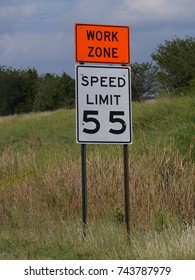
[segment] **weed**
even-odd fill
[[[194,133],[192,123],[194,119],[192,109],[192,98],[162,99],[152,104],[133,104],[133,118],[134,144],[129,147],[130,214],[132,247],[130,249],[127,241],[124,223],[124,197],[122,145],[87,145],[88,215],[87,240],[83,242],[82,237],[81,208],[82,204],[80,146],[75,144],[75,110],[60,110],[55,112],[43,114],[33,114],[0,118],[0,219],[1,224],[0,239],[0,258],[5,259],[111,259],[156,259],[195,258],[194,245],[194,219],[195,215],[194,198],[194,180],[195,176],[194,157]]]

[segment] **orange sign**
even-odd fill
[[[75,59],[78,62],[100,63],[121,64],[129,64],[130,62],[129,32],[129,26],[101,25],[81,24],[75,23]]]

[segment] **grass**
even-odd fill
[[[133,104],[133,121],[134,143],[129,148],[130,203],[131,207],[131,246],[129,246],[125,231],[124,218],[123,167],[122,145],[87,145],[88,210],[88,225],[87,238],[85,243],[82,238],[81,209],[82,209],[80,151],[80,145],[75,144],[75,110],[70,110],[13,116],[0,118],[0,259],[195,259],[194,243],[195,239],[194,221],[195,213],[195,199],[194,192],[195,170],[194,165],[195,155],[194,134],[195,112],[195,103],[194,98],[181,97],[158,100],[154,103]]]
[[[87,259],[85,260],[106,259],[128,259],[132,260],[147,259],[183,259],[185,260],[194,259],[195,250],[194,247],[195,230],[194,226],[188,226],[172,228],[168,228],[159,233],[152,231],[132,231],[131,246],[128,244],[124,229],[121,224],[117,226],[111,222],[105,223],[90,223],[88,230],[88,236],[85,242],[83,241],[80,230],[81,224],[78,222],[69,224],[50,224],[46,232],[44,227],[36,230],[32,228],[31,231],[24,230],[16,233],[8,231],[1,234],[0,239],[1,259],[49,259],[58,260],[63,259],[76,260]]]

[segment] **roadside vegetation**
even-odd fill
[[[153,63],[132,63],[133,135],[133,144],[129,146],[130,216],[131,232],[130,245],[126,234],[124,216],[123,165],[123,152],[122,145],[87,145],[88,220],[87,238],[83,241],[82,230],[82,206],[80,145],[76,144],[75,129],[75,101],[74,80],[65,73],[60,76],[48,73],[39,77],[36,69],[18,70],[0,65],[0,259],[166,259],[195,259],[195,99],[195,38],[178,39],[177,37],[158,46],[152,57]],[[145,102],[146,99],[155,97],[155,102]]]
[[[53,111],[62,108],[74,108],[75,104],[75,80],[65,73],[59,75],[47,73],[40,76],[35,68],[30,68],[23,70],[0,65],[0,116],[4,116],[32,112],[36,112]],[[135,63],[131,64],[132,80],[131,78],[132,96],[132,100],[138,102],[149,98],[153,98],[167,92],[177,95],[184,90],[188,94],[190,89],[195,82],[195,37],[188,37],[181,39],[176,37],[170,41],[165,40],[164,44],[158,45],[156,50],[152,55],[153,62]]]
[[[194,97],[171,97],[159,99],[152,103],[133,103],[133,133],[134,143],[129,148],[130,199],[131,211],[131,246],[126,237],[124,219],[123,166],[122,145],[87,145],[88,214],[87,240],[82,240],[81,201],[81,179],[80,146],[75,143],[75,109],[66,109],[49,112],[9,116],[0,118],[0,238],[0,259],[195,259],[195,229],[194,225],[195,209],[194,205],[195,153],[194,135],[195,111],[195,102]]]

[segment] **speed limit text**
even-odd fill
[[[88,77],[83,75],[81,79],[82,80],[81,85],[85,87],[90,86],[90,87],[94,87],[96,85],[102,87],[117,88],[121,88],[125,86],[126,84],[126,80],[122,77],[115,77],[109,76],[111,77],[102,76],[98,77],[96,76],[92,76]],[[119,100],[121,96],[122,95],[116,94],[112,95],[108,94],[104,95],[100,94],[90,95],[92,94],[86,94],[86,104],[89,105],[119,105]]]
[[[110,77],[102,76],[99,77],[95,76],[89,76],[91,77],[85,76],[83,75],[81,79],[82,80],[81,85],[84,86],[90,86],[92,87],[96,85],[102,87],[116,87],[121,88],[125,86],[126,85],[126,81],[124,78],[124,77],[108,76]]]

